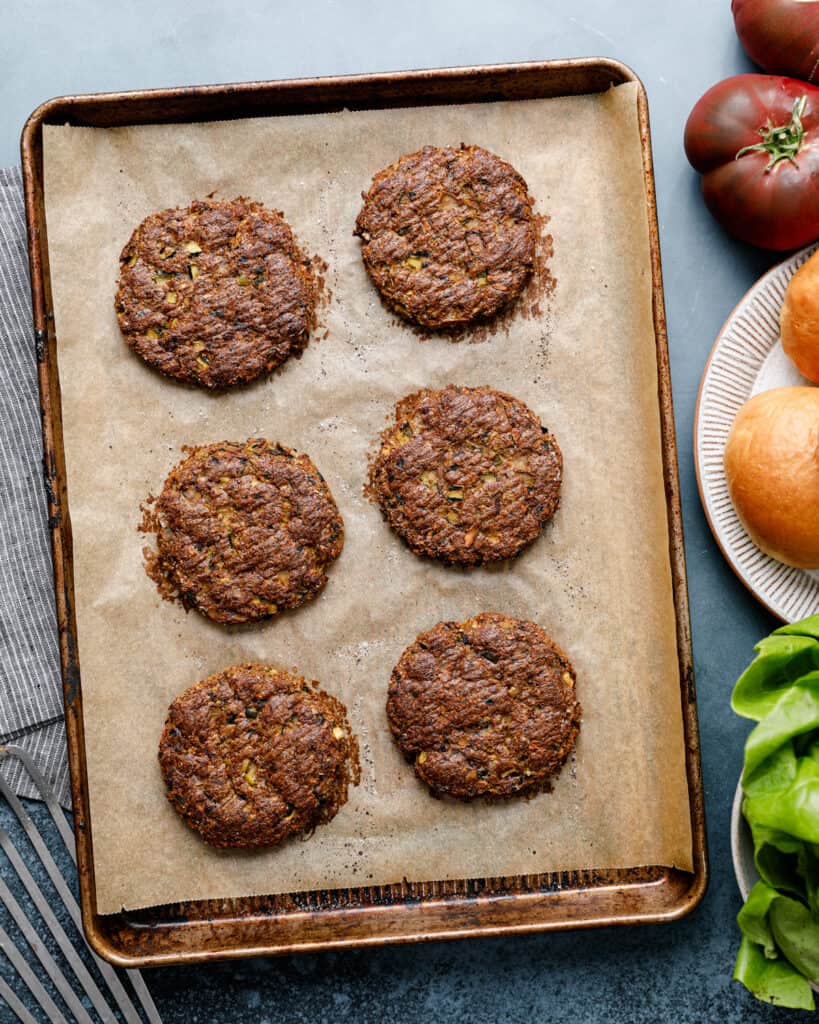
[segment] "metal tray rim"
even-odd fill
[[[194,97],[198,98],[223,96],[228,90],[246,94],[266,94],[272,87],[286,91],[313,87],[318,83],[329,88],[354,84],[382,86],[389,83],[398,85],[415,76],[434,76],[440,79],[462,79],[465,74],[489,74],[501,70],[536,71],[594,67],[609,70],[621,76],[623,81],[635,81],[643,94],[646,90],[641,80],[633,70],[623,62],[609,57],[576,57],[544,61],[528,61],[460,66],[454,65],[428,69],[411,69],[326,76],[319,78],[293,78],[222,83],[209,83],[192,86],[155,87],[146,89],[68,94],[52,97],[39,104],[26,119],[21,135],[21,153],[31,153],[33,138],[48,119],[75,105],[94,101],[99,104],[126,103],[133,99],[164,101],[174,98]]]

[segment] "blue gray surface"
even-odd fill
[[[797,1020],[799,1015],[755,1004],[730,978],[737,941],[734,917],[740,905],[730,862],[728,819],[748,725],[732,716],[727,703],[734,678],[751,656],[753,643],[776,624],[738,583],[719,554],[702,515],[695,482],[691,438],[694,406],[702,367],[717,331],[741,295],[775,259],[728,239],[706,213],[682,149],[682,129],[691,106],[706,88],[724,76],[751,69],[734,37],[729,0],[619,0],[528,0],[384,0],[244,1],[229,5],[211,0],[146,4],[4,0],[0,60],[0,165],[15,163],[21,123],[33,107],[49,96],[71,92],[590,55],[613,56],[631,65],[646,83],[650,102],[682,484],[712,878],[705,902],[684,922],[658,927],[429,945],[150,972],[147,981],[168,1024],[277,1024],[281,1022],[380,1022],[463,1021],[478,1024],[605,1021],[614,1024],[719,1024]]]

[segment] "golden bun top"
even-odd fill
[[[780,316],[780,326],[783,349],[803,375],[815,383],[819,383],[819,249],[799,269],[790,281],[785,296]]]
[[[791,565],[808,569],[819,568],[819,387],[783,387],[760,393],[741,406],[730,432],[724,454],[724,466],[730,494],[741,522],[758,547],[774,558]]]

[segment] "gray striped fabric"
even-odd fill
[[[26,234],[20,170],[0,170],[0,743],[14,741],[32,754],[66,807],[69,802],[60,678],[51,563],[42,472],[42,448],[26,247]],[[15,759],[0,769],[19,794],[35,796]]]

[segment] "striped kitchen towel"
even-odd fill
[[[21,172],[17,168],[0,171],[0,745],[11,741],[30,752],[66,807],[70,804],[51,563],[42,468],[42,445],[29,284]],[[0,769],[18,794],[37,796],[16,758],[7,760]]]

